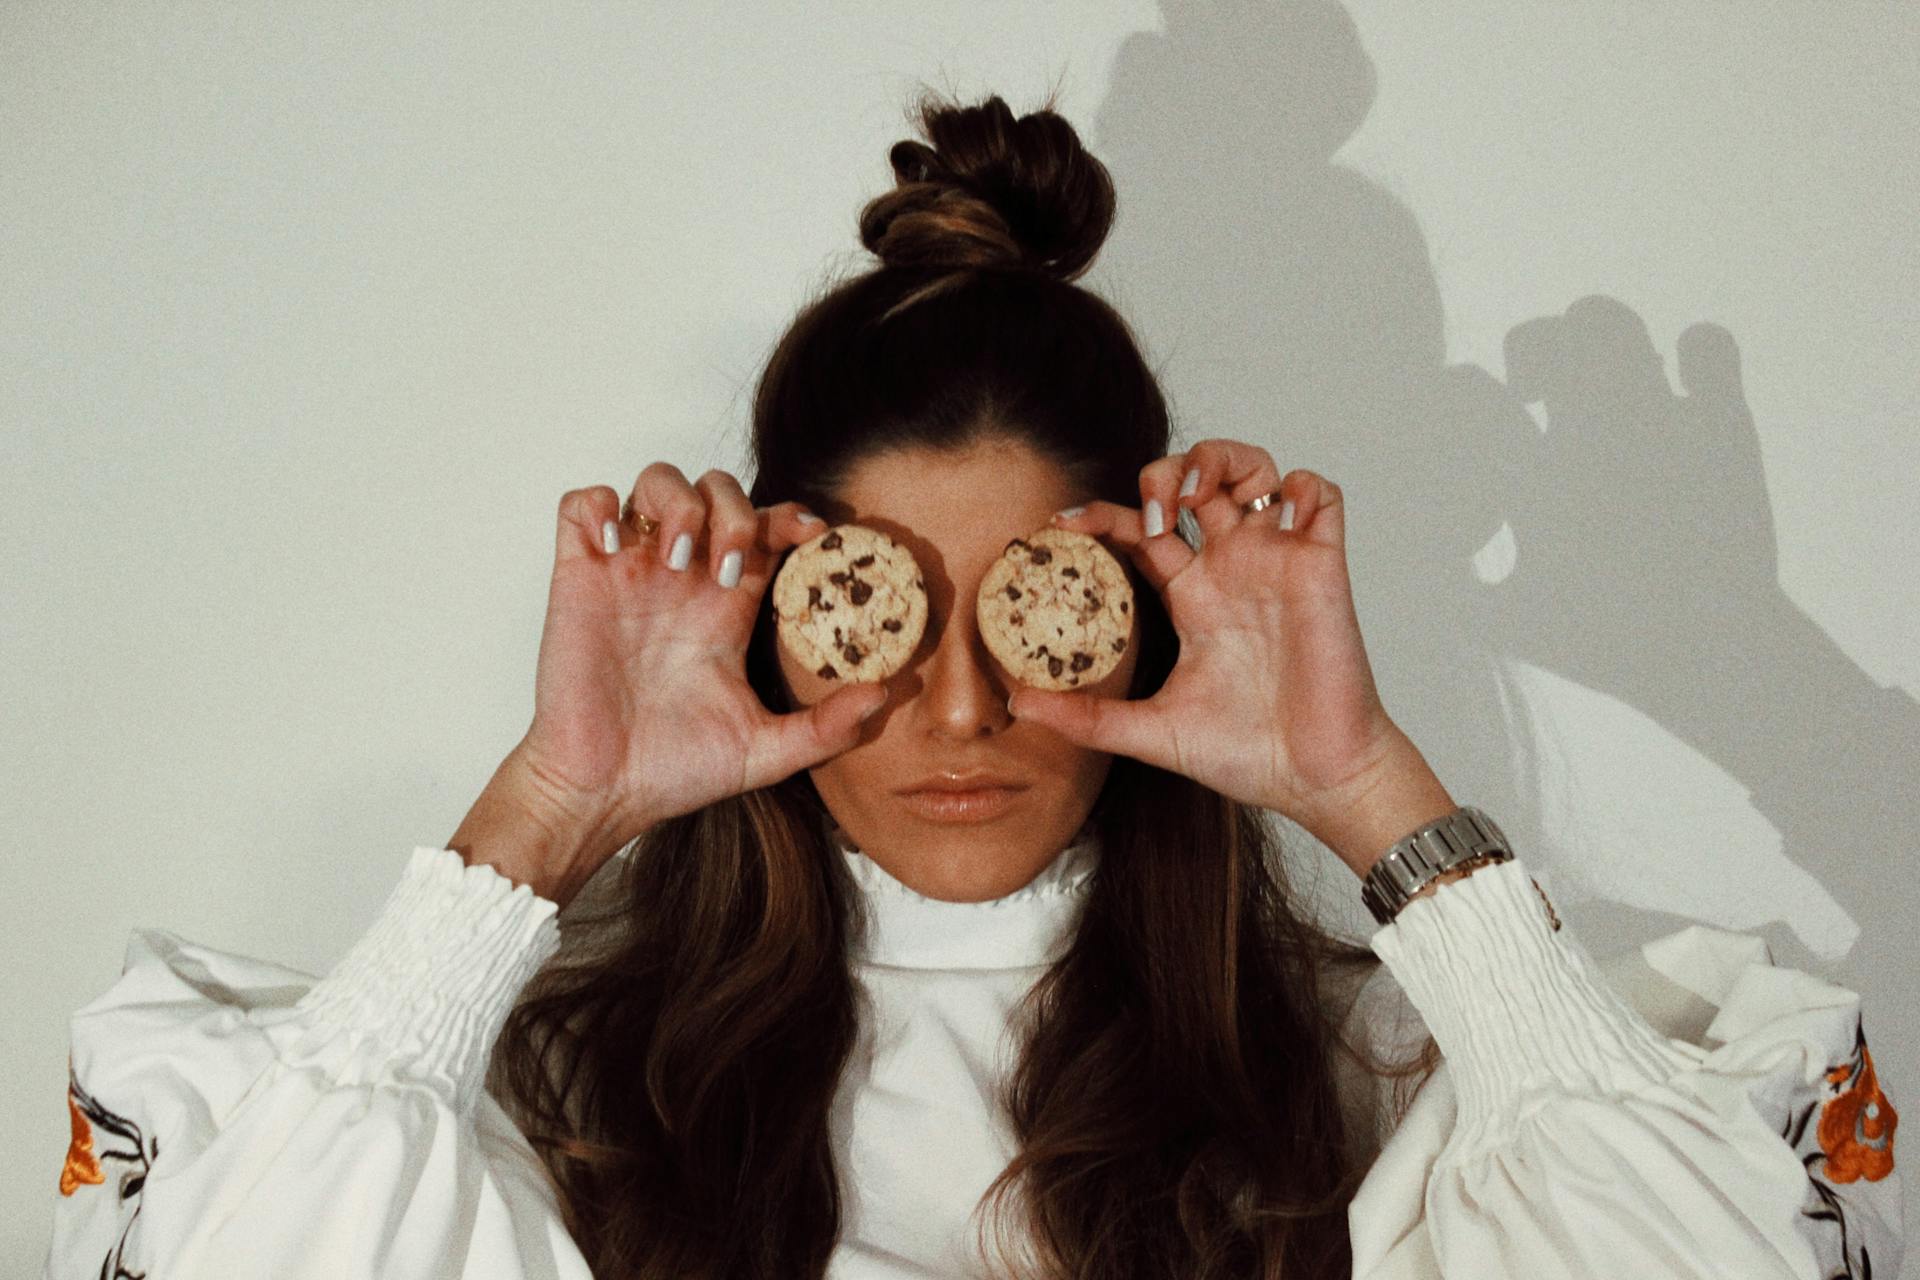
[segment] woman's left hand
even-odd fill
[[[1161,596],[1180,641],[1177,663],[1158,692],[1136,701],[1019,687],[1011,704],[1018,718],[1047,726],[1078,746],[1125,755],[1174,771],[1237,800],[1277,811],[1295,820],[1349,861],[1381,852],[1340,848],[1334,841],[1350,827],[1349,815],[1376,791],[1417,796],[1431,809],[1449,807],[1430,770],[1409,789],[1407,774],[1427,766],[1381,705],[1361,636],[1347,574],[1341,488],[1310,470],[1296,469],[1281,477],[1269,453],[1255,445],[1213,438],[1150,464],[1141,471],[1142,510],[1094,500],[1078,517],[1053,517],[1053,526],[1085,532],[1125,552]],[[1173,529],[1178,505],[1192,508],[1204,539],[1197,553]],[[1150,537],[1144,523],[1150,502],[1163,513],[1160,531]],[[1244,504],[1276,490],[1271,506],[1249,515]],[[1198,474],[1183,496],[1180,485],[1190,470]]]

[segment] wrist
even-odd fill
[[[610,835],[611,825],[605,817],[553,794],[530,766],[518,745],[498,767],[445,847],[459,854],[470,865],[487,865],[517,885],[525,885],[539,896],[564,906],[619,845]]]
[[[1377,763],[1328,804],[1307,829],[1362,879],[1393,844],[1420,828],[1454,812],[1460,807],[1410,739],[1396,729],[1389,749],[1382,754]]]

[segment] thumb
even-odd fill
[[[754,786],[767,785],[825,761],[857,745],[868,718],[884,706],[888,697],[886,687],[863,682],[850,684],[809,707],[792,712],[772,715],[764,757],[769,777],[750,783]]]
[[[1150,745],[1155,737],[1148,731],[1147,714],[1138,703],[1079,692],[1059,692],[1020,687],[1009,700],[1009,709],[1016,719],[1048,728],[1075,745],[1095,751],[1133,756],[1152,763],[1157,754]]]

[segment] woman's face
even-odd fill
[[[818,513],[833,523],[855,523],[882,531],[912,552],[921,567],[930,605],[925,637],[907,665],[887,680],[888,702],[865,725],[858,745],[809,772],[834,820],[866,855],[906,886],[930,898],[971,902],[1001,897],[1025,885],[1071,841],[1087,818],[1109,770],[1112,755],[1077,747],[1050,730],[1014,720],[1005,706],[1017,684],[983,644],[973,608],[979,582],[1010,540],[1048,526],[1052,513],[1086,499],[1068,488],[1064,474],[1020,443],[995,439],[961,452],[919,450],[881,455],[857,468],[834,501],[818,504]],[[1000,813],[983,821],[947,821],[922,814],[898,792],[942,772],[978,770],[1009,776],[1024,784]],[[804,668],[781,646],[778,663],[794,707],[814,704],[841,686]],[[1120,665],[1097,684],[1081,686],[1088,696],[1125,697],[1137,660],[1137,623]],[[1124,561],[1137,591],[1142,581]]]

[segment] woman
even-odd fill
[[[1213,439],[1170,453],[1166,404],[1121,318],[1073,281],[1092,262],[1115,212],[1108,174],[1050,109],[1017,118],[995,97],[976,107],[926,103],[919,140],[892,148],[897,186],[865,207],[860,235],[882,264],[811,303],[774,350],[754,402],[753,486],[652,463],[627,495],[596,486],[564,496],[531,724],[445,847],[417,847],[376,925],[323,980],[139,930],[118,984],[72,1019],[73,1143],[63,1172],[49,1276],[919,1277],[968,1275],[1501,1277],[1893,1275],[1901,1250],[1892,1109],[1876,1085],[1854,994],[1768,963],[1757,940],[1696,927],[1652,946],[1621,992],[1586,959],[1516,859],[1467,861],[1381,898],[1368,947],[1329,938],[1297,912],[1262,808],[1293,818],[1364,879],[1406,838],[1435,830],[1498,853],[1498,827],[1458,805],[1378,699],[1350,597],[1340,487],[1241,441]],[[972,601],[1006,543],[1047,526],[1088,532],[1120,554],[1139,603],[1123,662],[1093,687],[1061,693],[1017,686],[983,645]],[[915,554],[930,598],[926,636],[907,668],[874,685],[804,670],[776,641],[766,590],[787,551],[846,521],[881,529]],[[974,790],[973,801],[911,795],[926,786]]]

